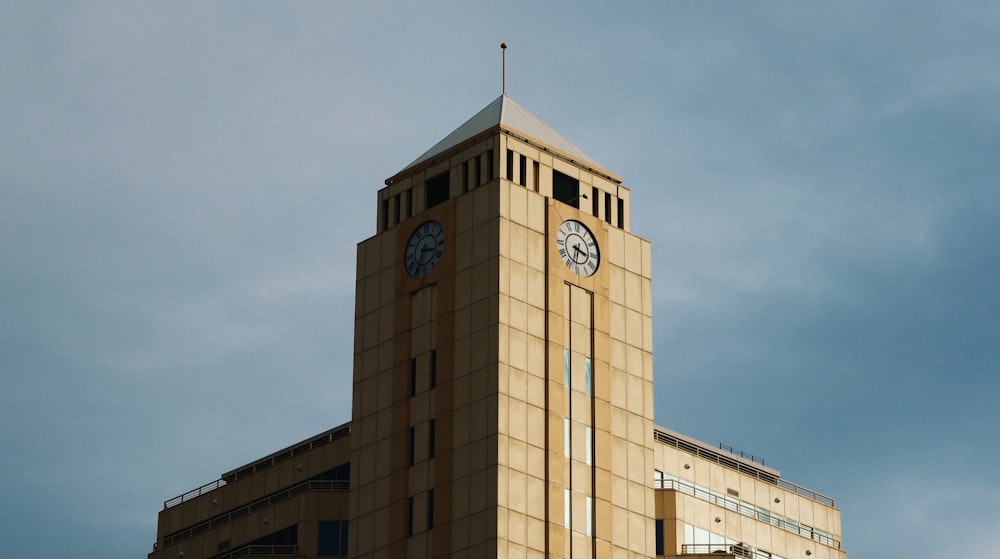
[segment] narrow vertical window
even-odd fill
[[[526,186],[527,182],[526,180],[527,168],[527,161],[526,156],[522,155],[521,154],[519,164],[519,178],[518,183],[522,186]]]
[[[410,385],[410,395],[413,396],[417,393],[417,362],[416,358],[411,358]]]
[[[428,492],[427,501],[427,529],[429,530],[434,527],[434,490],[431,488]]]
[[[425,181],[425,208],[429,209],[448,200],[450,196],[450,171],[445,171]]]
[[[592,213],[595,217],[599,215],[599,192],[598,188],[594,187],[593,186],[591,195],[592,205]]]
[[[507,152],[506,163],[506,178],[513,182],[514,180],[514,152],[508,148]]]
[[[413,214],[413,198],[412,193],[413,195],[412,189],[407,189],[405,198],[406,202],[406,216],[410,218]]]
[[[437,366],[436,349],[432,349],[430,355],[430,384],[431,388],[436,387],[437,371]]]
[[[409,465],[415,465],[415,427],[410,427],[409,432]]]
[[[400,201],[401,203],[400,195],[393,196],[394,214],[394,221],[397,225],[400,221],[401,214]]]
[[[470,183],[469,176],[469,161],[467,160],[462,162],[462,189],[463,193],[468,192]]]
[[[483,155],[477,155],[474,160],[474,166],[473,185],[474,187],[479,186],[483,184],[482,169],[482,159]]]
[[[382,229],[386,231],[389,227],[389,203],[388,199],[382,200]]]
[[[612,202],[610,193],[604,193],[604,219],[607,223],[611,224],[611,212]]]
[[[489,149],[487,153],[486,163],[487,165],[487,171],[486,182],[491,181],[494,177],[494,153],[493,149]]]
[[[535,192],[539,192],[540,187],[539,182],[540,171],[538,162],[534,160],[533,165],[532,187]]]
[[[585,359],[586,370],[585,371],[585,392],[588,396],[592,396],[592,363],[589,357]]]
[[[585,461],[586,465],[591,466],[593,465],[593,458],[592,427],[587,425],[586,430],[586,457]]]
[[[572,529],[571,503],[571,498],[570,489],[564,489],[564,524],[567,529]]]
[[[436,419],[431,419],[429,423],[428,446],[428,453],[429,457],[433,458],[436,453]]]
[[[570,350],[565,348],[564,353],[564,384],[567,386],[571,386],[570,359]]]
[[[618,216],[617,214],[618,221],[617,226],[623,229],[625,228],[624,217],[624,199],[618,199],[617,204]]]
[[[571,424],[569,418],[564,418],[564,453],[566,457],[571,457]]]
[[[586,535],[589,537],[593,537],[593,498],[590,496],[586,496],[586,517],[587,515],[586,524]]]
[[[664,544],[664,533],[663,535],[664,519],[656,519],[655,524],[655,551],[656,555],[665,555]]]

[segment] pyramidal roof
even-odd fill
[[[598,167],[591,157],[506,95],[502,95],[496,99],[399,172],[405,171],[440,154],[481,133],[490,129],[499,127],[509,129],[560,151],[565,155],[582,162]]]

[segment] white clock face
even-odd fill
[[[408,273],[415,278],[423,278],[433,269],[440,259],[443,253],[445,237],[442,226],[438,222],[428,221],[420,225],[411,235],[406,247],[405,258],[405,266]]]
[[[600,262],[600,254],[597,242],[590,230],[580,222],[573,220],[567,220],[560,225],[557,232],[556,241],[559,254],[568,268],[578,275],[585,276],[592,276],[596,271]]]

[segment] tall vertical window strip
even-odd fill
[[[526,180],[527,168],[527,161],[526,156],[522,155],[521,154],[519,162],[519,178],[518,183],[522,186],[526,186],[527,182]]]
[[[436,419],[431,419],[429,423],[428,445],[428,449],[429,457],[434,457],[436,453]]]
[[[318,556],[323,557],[344,557],[348,556],[348,531],[349,523],[345,520],[335,520],[331,521],[319,521],[318,530]]]
[[[474,168],[473,185],[474,187],[479,186],[483,184],[482,171],[482,155],[477,155],[474,160]]]
[[[413,206],[412,189],[406,189],[406,217],[412,217],[413,213]]]
[[[427,501],[427,529],[429,530],[434,527],[434,490],[431,488],[428,492]]]
[[[432,349],[430,355],[430,384],[431,388],[436,387],[437,367],[436,349]]]
[[[586,458],[585,463],[590,467],[593,463],[593,458],[592,427],[587,425],[586,430]]]
[[[468,192],[470,183],[469,176],[469,161],[467,160],[462,162],[462,186],[463,192]]]
[[[487,172],[486,181],[491,181],[494,177],[494,153],[493,149],[487,150],[486,158],[486,162]]]
[[[618,209],[617,215],[618,221],[617,226],[623,229],[625,228],[624,217],[624,199],[618,199],[617,209]]]
[[[570,489],[564,489],[564,524],[567,530],[572,528],[571,504],[571,500]]]
[[[592,365],[591,358],[587,357],[585,360],[586,369],[585,372],[585,392],[588,396],[592,396]]]
[[[592,187],[592,194],[591,198],[592,202],[592,213],[595,217],[599,215],[599,191],[597,187]]]
[[[570,355],[570,349],[564,349],[564,384],[567,386],[571,386],[571,378]]]
[[[611,206],[612,206],[610,193],[605,193],[604,198],[604,219],[607,223],[611,224]]]
[[[656,519],[655,530],[655,551],[656,555],[665,555],[664,544],[664,536],[663,532],[664,524],[664,519]]]
[[[586,535],[589,537],[593,537],[593,498],[589,494],[586,498],[586,517],[587,515]]]
[[[514,152],[508,148],[507,152],[506,163],[506,178],[512,182],[515,180],[514,175]]]
[[[416,394],[417,384],[417,362],[416,358],[411,358],[410,385],[410,395],[413,396]]]
[[[564,418],[564,453],[566,457],[571,457],[571,424],[569,418]]]
[[[409,465],[415,465],[415,427],[410,427],[409,432]]]

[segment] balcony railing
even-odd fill
[[[835,499],[809,489],[781,479],[777,471],[763,466],[763,461],[751,455],[747,455],[738,451],[734,453],[730,447],[721,448],[734,457],[724,455],[710,447],[697,445],[674,435],[661,428],[655,428],[653,437],[659,442],[726,467],[775,485],[799,495],[831,507],[835,507]],[[734,459],[737,455],[745,461]],[[754,464],[760,464],[759,468]]]
[[[711,554],[719,558],[731,557],[757,559],[772,559],[772,555],[768,554],[759,553],[755,550],[747,546],[736,544],[683,544],[681,551],[682,555],[694,555]]]
[[[300,556],[298,545],[249,545],[234,550],[228,553],[214,557],[213,559],[240,559],[246,557],[292,556]]]
[[[320,491],[345,492],[349,491],[350,480],[309,480],[272,494],[268,496],[238,508],[216,516],[188,528],[164,536],[160,545],[164,547],[173,545],[238,519],[246,517],[251,513],[260,511],[303,493]]]
[[[292,447],[284,449],[257,461],[222,475],[219,479],[187,492],[164,502],[164,510],[193,499],[227,485],[227,483],[235,481],[276,465],[293,457],[299,456],[316,448],[349,435],[351,431],[351,423],[345,423]]]
[[[665,478],[654,481],[656,489],[672,489],[710,503],[775,526],[830,547],[841,550],[841,542],[834,538],[833,534],[817,528],[812,527],[768,510],[690,482],[673,478]]]

